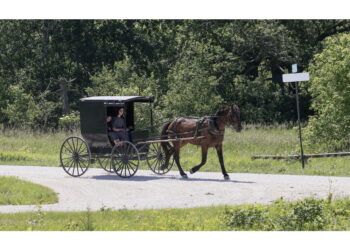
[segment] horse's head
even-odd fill
[[[226,124],[232,126],[238,132],[240,132],[242,129],[240,118],[240,111],[238,106],[236,105],[230,105],[220,109],[216,112],[216,116],[221,116],[226,118]]]
[[[230,116],[229,121],[230,125],[231,125],[235,128],[237,132],[240,132],[242,129],[240,117],[240,111],[238,106],[234,104],[229,106],[230,108]]]

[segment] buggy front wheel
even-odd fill
[[[79,137],[68,137],[63,143],[61,147],[60,154],[60,161],[61,165],[66,173],[71,176],[75,177],[79,177],[85,173],[89,167],[91,162],[91,153],[89,147],[85,141],[85,140]]]
[[[111,165],[115,173],[119,176],[123,178],[128,178],[133,176],[137,171],[139,166],[140,158],[139,153],[135,145],[127,141],[124,141],[119,144],[114,146],[112,150],[111,157]]]

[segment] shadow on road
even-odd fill
[[[122,178],[116,175],[99,175],[97,176],[92,176],[88,178],[90,178],[98,180],[107,180],[128,181],[132,181],[136,182],[149,181],[163,179],[169,179],[181,181],[192,182],[223,182],[231,182],[235,183],[252,184],[257,182],[255,182],[246,181],[215,179],[203,178],[192,178],[184,179],[179,177],[171,176],[157,176],[159,175],[151,176],[136,176],[136,175],[130,178]]]

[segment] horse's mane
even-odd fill
[[[217,129],[218,126],[217,121],[218,117],[222,116],[222,114],[223,116],[227,108],[227,106],[223,107],[222,107],[217,110],[214,114],[214,115],[211,116],[212,121],[213,119],[214,125]]]
[[[219,108],[216,112],[215,111],[214,117],[221,116],[222,116],[227,108],[227,106]]]

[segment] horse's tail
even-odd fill
[[[165,157],[166,156],[164,165],[160,168],[164,169],[167,168],[171,156],[174,152],[174,150],[170,143],[168,142],[163,142],[165,141],[161,142],[161,146],[163,149],[165,153]],[[174,120],[169,120],[171,121],[166,122],[163,126],[161,133],[161,140],[164,140],[168,138],[168,129],[170,125],[173,121]]]

